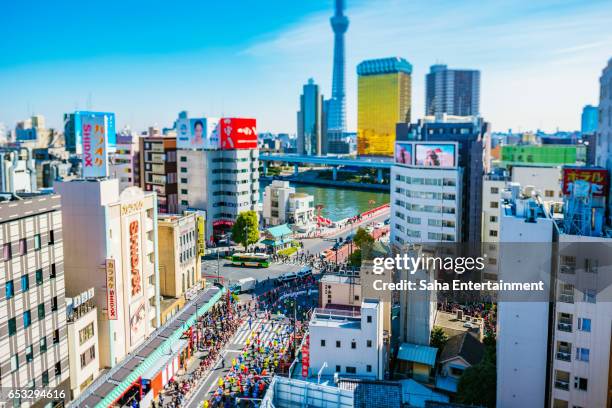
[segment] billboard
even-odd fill
[[[106,131],[107,147],[110,152],[114,152],[116,148],[115,114],[110,112],[77,111],[73,114],[65,116],[65,121],[73,120],[74,142],[74,147],[77,154],[83,154],[83,122],[86,118],[97,117],[105,118],[106,124]],[[69,139],[66,144],[70,144]]]
[[[217,130],[218,118],[179,118],[176,123],[177,131],[177,148],[184,149],[219,149],[219,139]]]
[[[446,143],[428,143],[426,144],[415,144],[415,165],[419,166],[434,167],[455,167],[456,145],[454,144]]]
[[[127,223],[127,236],[129,240],[129,267],[130,275],[129,273],[130,291],[131,299],[138,298],[143,293],[142,270],[141,244],[140,225],[139,214],[135,216],[131,217]]]
[[[145,336],[146,316],[145,298],[130,306],[130,344],[132,347],[135,346],[143,340]]]
[[[242,149],[252,149],[257,148],[256,119],[240,118],[222,118],[219,123],[220,143],[220,148],[225,150]]]
[[[107,289],[107,314],[108,320],[117,320],[117,306],[116,283],[116,275],[115,260],[111,258],[106,259]]]
[[[395,162],[400,164],[413,165],[413,144],[409,143],[396,143],[395,152]]]
[[[107,122],[105,117],[100,115],[89,115],[81,118],[82,152],[83,177],[86,178],[106,177],[108,174],[108,144]]]
[[[562,172],[562,179],[563,181],[562,186],[564,195],[570,195],[570,187],[574,181],[581,180],[591,183],[592,187],[593,195],[599,197],[606,196],[609,187],[608,174],[608,170],[601,168],[577,167],[563,167]]]

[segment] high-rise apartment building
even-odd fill
[[[157,193],[158,201],[158,211],[161,213],[177,213],[178,211],[176,144],[176,137],[156,136],[148,136],[139,138],[139,144],[140,187],[145,191],[153,191]]]
[[[441,120],[431,117],[419,120],[416,124],[407,124],[401,123],[397,125],[398,140],[403,141],[451,143],[455,142],[457,146],[455,166],[462,169],[461,176],[461,183],[462,187],[461,202],[457,207],[462,213],[460,219],[462,224],[459,230],[460,236],[456,241],[480,244],[481,240],[482,205],[482,191],[483,175],[489,171],[490,155],[490,125],[481,118],[469,117],[450,117],[445,115]]]
[[[357,155],[392,156],[394,151],[394,145],[396,138],[396,124],[401,123],[409,124],[411,116],[411,81],[412,65],[402,57],[387,58],[363,61],[357,67],[358,80]]]
[[[612,57],[608,62],[607,66],[602,72],[600,79],[599,121],[597,135],[596,160],[596,164],[607,169],[612,173]],[[608,213],[612,215],[612,199],[608,198]],[[612,216],[609,215],[608,223],[612,225]]]
[[[65,292],[64,263],[61,204],[59,195],[30,195],[20,198],[10,195],[0,195],[0,245],[2,249],[0,265],[0,315],[2,319],[0,334],[0,383],[4,391],[0,397],[0,405],[28,407],[32,405],[32,400],[9,398],[8,390],[42,389],[55,391],[52,399],[45,401],[56,406],[69,398],[70,394]]]
[[[297,133],[298,137],[297,144],[297,153],[303,155],[323,155],[327,153],[327,137],[324,133],[322,105],[323,107],[323,95],[320,94],[318,85],[314,83],[314,79],[309,79],[307,84],[303,85],[303,92],[300,98],[300,109],[297,113]]]
[[[66,290],[69,295],[73,296],[93,287],[95,304],[98,312],[98,337],[100,353],[100,366],[108,368],[116,364],[137,347],[159,326],[160,318],[157,229],[157,214],[156,195],[151,192],[144,192],[138,187],[130,187],[120,193],[118,179],[78,180],[54,184],[55,191],[61,195],[63,214]]]
[[[430,67],[430,71],[426,76],[426,103],[425,107],[426,115],[437,116],[444,114],[459,116],[478,116],[480,113],[479,109],[480,101],[480,71],[476,70],[464,70],[450,69],[445,65],[434,65]]]
[[[109,164],[109,173],[111,178],[117,178],[119,181],[119,187],[121,191],[130,186],[140,186],[140,150],[139,136],[128,130],[117,133],[117,144],[116,151],[110,155]]]
[[[597,131],[598,127],[599,117],[599,109],[597,106],[587,105],[582,109],[581,120],[581,134],[593,134]]]

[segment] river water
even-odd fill
[[[297,184],[291,183],[291,186],[295,187],[297,192],[306,193],[314,196],[314,205],[323,204],[321,215],[326,218],[336,221],[350,217],[381,205],[389,203],[390,198],[390,194],[386,192],[375,191],[353,190],[340,187],[329,187]],[[261,194],[263,200],[263,192],[265,188],[269,183],[261,182],[260,187]]]

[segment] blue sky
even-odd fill
[[[0,15],[0,121],[10,127],[33,112],[43,114],[51,126],[59,126],[63,112],[86,108],[116,112],[118,127],[128,124],[139,130],[149,125],[170,126],[180,110],[186,109],[193,115],[224,115],[257,117],[259,130],[296,132],[295,120],[301,86],[312,76],[326,95],[330,94],[332,61],[331,0],[199,1],[118,1],[91,2],[61,1],[2,2]],[[581,107],[586,104],[598,104],[598,77],[612,54],[612,3],[608,0],[497,0],[493,2],[470,0],[346,0],[350,24],[347,34],[347,119],[350,130],[356,128],[356,64],[364,59],[398,55],[413,63],[413,120],[423,114],[424,76],[430,65],[441,61],[451,67],[481,69],[481,112],[495,129],[578,129]]]

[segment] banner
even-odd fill
[[[220,148],[224,150],[243,149],[252,149],[257,148],[256,119],[240,118],[222,118],[219,124],[220,138]]]
[[[86,115],[81,118],[82,154],[83,178],[91,178],[104,177],[108,176],[108,146],[106,122],[106,117],[103,115],[93,115]]]
[[[116,275],[115,260],[111,258],[106,259],[107,290],[107,312],[108,320],[117,320],[117,309],[116,286]]]

